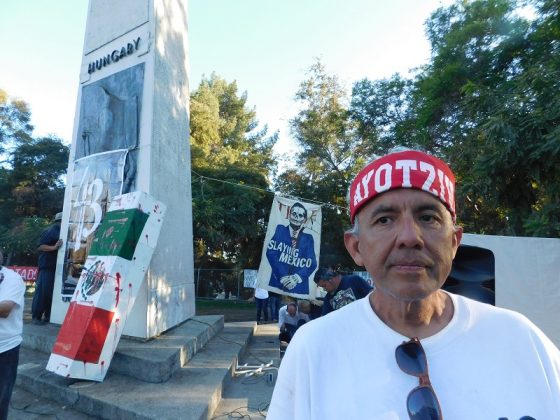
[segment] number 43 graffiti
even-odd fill
[[[100,204],[104,190],[103,181],[97,177],[90,182],[86,182],[90,167],[86,167],[80,183],[77,200],[74,202],[73,206],[78,212],[77,228],[76,239],[74,243],[74,252],[80,249],[82,239],[86,240],[97,228],[101,221],[103,214],[102,208]],[[91,227],[87,227],[91,224]]]

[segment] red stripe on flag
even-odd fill
[[[53,348],[53,353],[78,361],[93,363],[98,363],[114,314],[114,312],[91,306],[81,305],[73,301],[69,308]]]

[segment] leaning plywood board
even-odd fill
[[[114,199],[97,232],[76,288],[47,365],[47,370],[66,377],[103,381],[123,330],[127,318],[143,280],[156,246],[166,207],[142,191],[119,196]]]

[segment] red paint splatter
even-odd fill
[[[115,288],[116,294],[115,302],[115,306],[118,306],[120,297],[120,293],[121,289],[120,288],[120,284],[121,276],[119,272],[117,272],[116,275],[116,280],[117,284]]]

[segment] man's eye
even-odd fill
[[[437,219],[434,215],[430,214],[426,214],[424,215],[423,215],[419,218],[424,222],[433,222],[437,221]]]
[[[387,224],[389,221],[390,220],[389,217],[385,216],[381,216],[383,217],[379,217],[375,222],[377,224]]]

